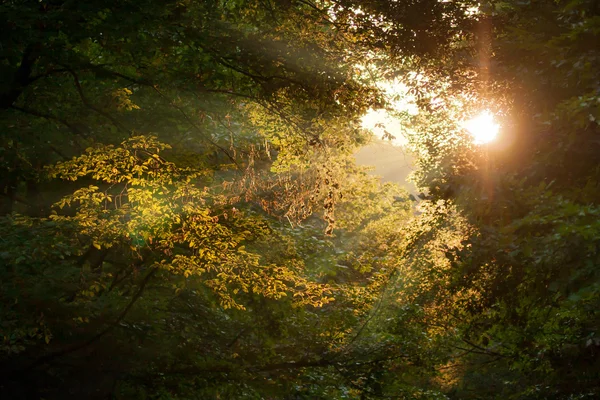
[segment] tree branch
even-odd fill
[[[8,91],[0,94],[0,110],[4,110],[9,108],[14,104],[25,88],[25,87],[31,83],[30,77],[35,64],[39,58],[40,52],[40,46],[38,43],[34,43],[27,46],[25,50],[20,64],[16,71],[15,71],[13,80]]]
[[[126,316],[133,306],[141,296],[147,284],[153,275],[157,272],[158,268],[154,267],[150,271],[143,279],[137,291],[128,304],[114,321],[108,326],[87,340],[49,354],[38,359],[24,369],[24,371],[28,371],[40,365],[46,364],[56,359],[65,355],[82,349],[96,342],[114,329]]]
[[[21,112],[27,114],[54,121],[58,122],[64,125],[74,134],[79,135],[85,136],[85,133],[80,130],[77,126],[70,123],[66,120],[50,114],[48,114],[35,110],[29,108],[16,106],[12,105],[10,108]]]
[[[176,105],[173,101],[169,101],[170,105],[181,113],[188,123],[197,131],[202,134],[202,131],[187,114],[182,108]],[[211,144],[226,155],[239,169],[240,167],[239,163],[235,159],[225,148],[221,146],[210,138],[206,138]],[[156,92],[164,98],[168,100],[168,99],[157,87],[153,87]]]
[[[117,120],[109,114],[93,105],[85,95],[82,88],[80,81],[76,72],[72,69],[68,69],[68,72],[72,75],[75,85],[77,91],[84,105],[95,112],[101,115],[112,122],[114,126],[123,132],[131,136],[131,131],[127,129]]]

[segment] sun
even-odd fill
[[[484,111],[473,118],[463,123],[462,125],[471,135],[475,144],[485,144],[494,140],[497,136],[500,126],[495,121],[491,112],[487,111]]]

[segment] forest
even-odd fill
[[[600,1],[589,0],[1,0],[0,35],[0,399],[12,400],[357,399],[600,399]],[[374,138],[360,121],[372,110],[381,110],[401,122],[402,132],[385,132],[384,140],[403,135],[416,164],[411,177],[419,196],[396,184],[383,182],[355,161],[355,153]],[[479,123],[484,135],[475,139],[469,127]]]

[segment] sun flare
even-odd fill
[[[494,140],[497,136],[500,126],[495,121],[491,112],[488,111],[484,111],[473,118],[463,123],[462,125],[472,136],[475,144],[485,144]]]

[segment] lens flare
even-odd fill
[[[487,111],[484,111],[475,117],[463,123],[462,125],[471,135],[475,144],[485,144],[494,140],[497,136],[500,126],[495,121],[491,112]]]

